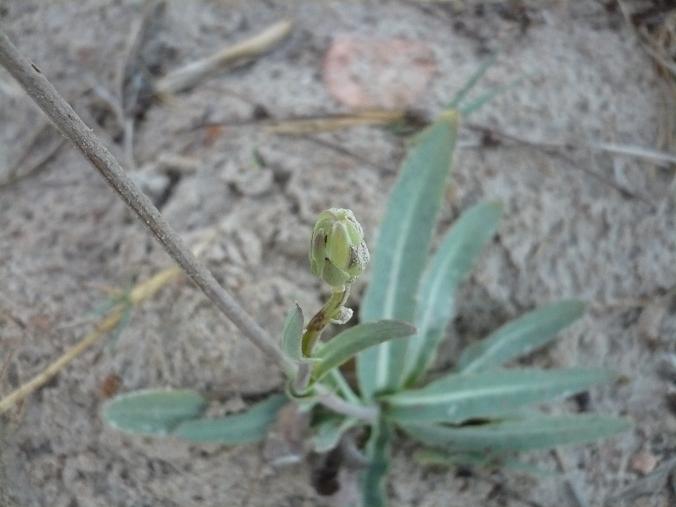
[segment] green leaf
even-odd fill
[[[581,301],[570,300],[559,302],[542,307],[527,313],[520,317],[505,324],[488,337],[466,348],[461,355],[458,364],[458,370],[462,372],[475,372],[503,364],[522,355],[527,354],[543,346],[553,339],[557,333],[581,317],[584,312],[584,305]]]
[[[407,350],[404,374],[405,384],[409,385],[419,379],[429,365],[433,362],[438,346],[443,338],[446,327],[454,312],[454,294],[458,285],[470,272],[482,248],[495,233],[502,208],[496,203],[480,203],[463,213],[451,228],[432,259],[422,279],[418,298],[419,302],[416,317],[417,334],[407,341]]]
[[[414,327],[405,322],[390,320],[382,320],[375,322],[369,322],[354,326],[340,333],[326,343],[322,344],[313,357],[319,361],[313,366],[312,377],[314,381],[320,380],[331,370],[343,364],[359,352],[392,339],[409,336],[416,332]]]
[[[386,507],[387,503],[387,498],[385,488],[386,479],[389,468],[392,434],[392,428],[386,420],[382,418],[372,427],[371,434],[367,446],[367,455],[369,463],[362,475],[362,507]]]
[[[418,287],[421,275],[426,264],[430,243],[449,170],[458,127],[457,115],[446,114],[416,137],[403,163],[400,176],[388,200],[386,213],[380,228],[373,261],[372,279],[365,294],[361,309],[361,322],[367,322],[382,319],[398,319],[410,322],[414,320]],[[358,380],[362,394],[368,400],[374,393],[395,388],[400,385],[406,350],[406,342],[400,341],[384,343],[359,355],[357,363]]]
[[[468,116],[481,108],[497,96],[510,90],[520,84],[523,80],[523,78],[519,78],[505,85],[499,86],[492,89],[480,96],[469,104],[459,108],[459,109],[464,116]]]
[[[212,419],[204,418],[191,420],[180,424],[173,433],[178,437],[195,442],[225,444],[230,445],[254,442],[262,440],[265,436],[269,427],[275,420],[278,412],[288,400],[284,395],[278,394],[254,405],[242,413]]]
[[[293,309],[289,311],[285,320],[282,336],[282,348],[286,355],[292,359],[299,360],[303,359],[302,348],[302,338],[304,321],[302,311],[299,305],[295,304]]]
[[[153,389],[148,389],[120,395],[105,403],[102,412],[102,416],[105,422],[115,428],[125,432],[145,434],[165,435],[171,432],[175,426],[186,420],[201,416],[206,406],[206,401],[196,392],[191,390]]]
[[[447,106],[450,109],[457,109],[466,96],[496,61],[496,55],[493,55],[485,60],[468,80],[465,84],[456,94]]]
[[[354,427],[361,422],[357,419],[348,417],[334,416],[332,415],[318,425],[312,438],[313,447],[315,452],[324,453],[334,449],[339,442],[343,434],[348,430]]]
[[[548,416],[544,415],[522,420],[513,420],[474,426],[456,427],[440,425],[404,425],[402,429],[413,438],[427,445],[438,447],[453,451],[469,452],[473,451],[492,452],[519,451],[552,448],[560,445],[579,444],[609,437],[630,428],[631,424],[625,420],[611,417],[594,415]]]
[[[610,372],[600,369],[589,369],[573,368],[556,370],[521,369],[517,370],[501,370],[469,374],[452,374],[435,381],[420,389],[400,392],[383,398],[386,404],[386,412],[388,416],[401,423],[462,422],[473,418],[498,416],[511,413],[525,405],[544,402],[558,396],[568,396],[586,389],[595,384],[611,380],[613,376]]]

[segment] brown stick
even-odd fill
[[[6,68],[55,125],[90,161],[124,201],[148,227],[169,254],[211,301],[249,338],[264,352],[285,368],[289,366],[288,361],[272,338],[217,281],[209,270],[197,260],[174,230],[161,215],[157,209],[127,175],[117,160],[42,74],[38,68],[20,53],[5,34],[0,31],[0,64]]]
[[[19,52],[4,33],[0,30],[0,64],[7,69],[55,125],[83,154],[109,183],[122,199],[146,225],[180,267],[222,313],[232,321],[254,344],[271,358],[285,371],[295,371],[297,366],[286,357],[277,343],[218,282],[210,271],[195,257],[153,204],[140,190],[127,175],[117,160],[42,74],[40,70]],[[378,412],[376,407],[354,406],[329,391],[319,397],[319,402],[340,413],[351,415],[356,413],[371,418]]]
[[[203,59],[192,62],[166,75],[155,83],[155,93],[159,96],[181,92],[194,86],[205,78],[229,65],[248,59],[266,52],[289,34],[291,27],[291,21],[285,20],[271,25],[262,32],[249,39],[243,41],[232,46],[228,46],[217,52]]]

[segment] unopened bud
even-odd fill
[[[363,229],[350,209],[332,208],[321,213],[320,214],[315,225],[312,237],[309,256],[312,272],[334,288],[341,288],[357,279],[365,268],[369,260],[369,253],[363,238]]]

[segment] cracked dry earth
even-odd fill
[[[192,242],[215,230],[217,237],[203,256],[218,278],[271,333],[279,330],[285,311],[294,299],[311,312],[324,297],[307,267],[306,245],[315,214],[328,206],[350,207],[372,239],[405,146],[402,139],[381,128],[362,127],[314,136],[349,149],[357,158],[303,137],[273,136],[249,121],[264,110],[275,118],[346,111],[322,80],[323,57],[334,39],[345,36],[405,39],[426,46],[435,68],[415,107],[430,114],[439,110],[488,52],[498,52],[498,63],[489,71],[485,86],[503,84],[521,75],[521,84],[493,101],[472,119],[478,124],[532,140],[571,142],[602,141],[656,147],[665,101],[655,69],[619,13],[597,1],[520,3],[519,17],[497,2],[458,2],[456,6],[410,1],[326,2],[170,1],[151,40],[158,74],[238,40],[283,17],[294,18],[293,34],[272,52],[250,64],[214,77],[192,90],[151,106],[135,125],[136,176],[175,227]],[[632,431],[601,443],[561,451],[571,481],[592,506],[667,507],[675,502],[663,480],[646,492],[639,455],[658,467],[675,455],[676,419],[665,400],[674,386],[660,374],[664,362],[674,351],[676,320],[668,291],[676,284],[673,171],[648,161],[578,148],[554,153],[527,146],[509,146],[465,128],[440,220],[446,227],[461,210],[483,198],[502,201],[505,215],[498,234],[460,294],[458,314],[438,366],[451,365],[461,347],[512,317],[543,302],[574,296],[591,302],[586,318],[561,335],[557,344],[525,361],[543,366],[598,365],[619,370],[627,382],[593,390],[588,398],[567,401],[565,409],[626,415],[636,423]],[[260,444],[231,448],[126,436],[104,426],[98,414],[106,395],[147,387],[192,387],[210,395],[214,413],[239,410],[253,398],[281,387],[281,374],[228,322],[224,321],[190,283],[173,282],[137,310],[118,338],[94,346],[13,412],[3,428],[3,506],[95,507],[140,506],[343,506],[355,497],[354,475],[349,469],[338,470],[339,493],[322,497],[312,483],[318,460],[274,468]],[[0,359],[6,364],[0,384],[3,394],[25,382],[87,332],[87,323],[108,288],[124,288],[171,264],[170,259],[78,153],[65,144],[37,174],[0,189]],[[0,3],[0,22],[21,50],[33,59],[121,159],[124,155],[121,133],[94,90],[112,89],[130,30],[140,11],[139,1],[9,1]],[[415,465],[410,443],[397,441],[388,489],[394,506],[575,506],[575,501],[560,475],[537,477],[511,472],[470,476]],[[6,73],[0,72],[0,170],[19,158],[43,119]],[[528,460],[548,470],[557,468],[549,454],[534,454]],[[59,137],[47,132],[29,156],[36,157]],[[163,160],[180,158],[179,168],[163,173]],[[227,120],[231,126],[201,129],[196,124]]]

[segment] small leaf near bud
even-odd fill
[[[334,288],[339,289],[351,283],[360,276],[369,260],[369,252],[363,238],[363,231],[361,226],[350,209],[332,208],[321,213],[318,218],[313,231],[309,256],[312,272]]]

